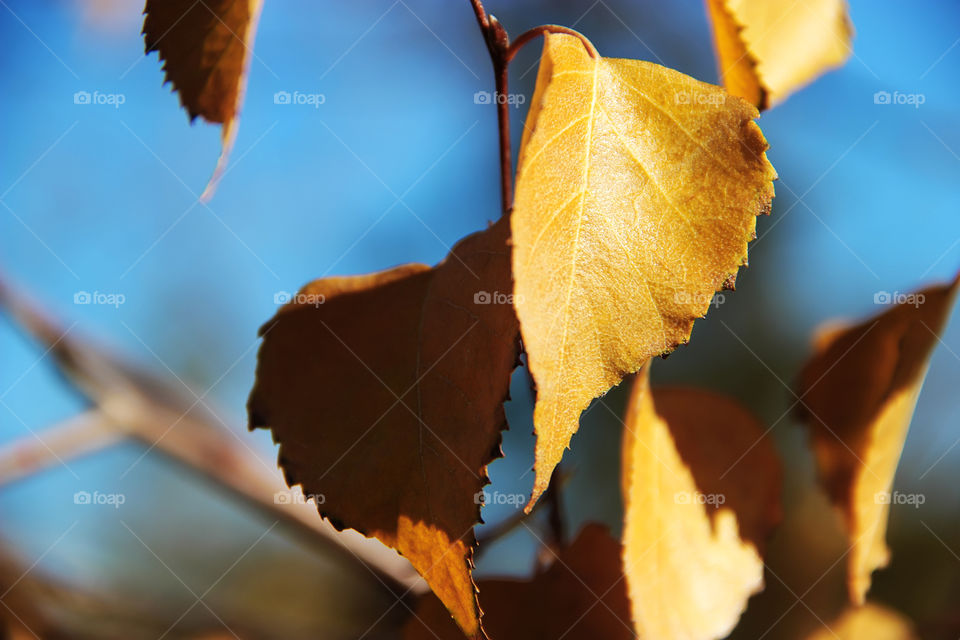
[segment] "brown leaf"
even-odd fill
[[[636,380],[629,405],[624,434],[624,483],[625,493],[624,564],[636,629],[640,637],[662,640],[710,640],[727,636],[733,630],[751,595],[763,589],[763,552],[765,540],[780,519],[780,467],[776,453],[758,420],[731,399],[705,390],[679,388],[649,389],[649,367],[644,367]]]
[[[280,445],[280,460],[290,484],[302,484],[306,495],[320,495],[319,512],[340,527],[352,527],[389,545],[407,557],[451,612],[468,636],[480,634],[479,613],[471,573],[475,523],[479,521],[480,503],[475,497],[488,482],[485,466],[499,454],[500,430],[506,425],[502,405],[518,355],[517,325],[511,305],[501,297],[511,289],[507,222],[505,218],[489,229],[460,241],[446,260],[434,268],[413,264],[366,276],[328,278],[310,283],[264,327],[256,383],[249,402],[251,426],[271,428]]]
[[[845,0],[706,0],[711,21],[721,80],[730,93],[743,97],[762,110],[779,102],[829,69],[842,65],[850,55],[853,32]]]
[[[919,640],[911,622],[896,611],[874,603],[868,603],[863,606],[852,607],[846,610],[839,619],[809,635],[806,640]]]
[[[960,278],[948,284],[931,287],[906,297],[882,313],[854,326],[821,332],[816,341],[815,352],[801,372],[798,391],[802,403],[800,414],[810,427],[821,478],[832,500],[844,513],[851,549],[847,557],[849,595],[856,604],[863,604],[874,570],[888,565],[889,551],[884,541],[889,508],[890,491],[919,392],[929,364],[929,358],[950,313]]]
[[[210,198],[224,170],[236,137],[238,117],[242,105],[258,19],[262,8],[262,0],[147,0],[143,30],[147,54],[156,51],[162,60],[166,78],[180,94],[180,101],[193,121],[199,115],[209,122],[223,125],[221,134],[222,150],[216,168],[200,199],[205,200]]]
[[[601,525],[587,524],[570,547],[560,553],[551,566],[527,581],[504,579],[483,580],[479,582],[480,596],[484,610],[484,626],[493,640],[555,640],[562,637],[566,640],[613,640],[634,638],[629,621],[629,607],[620,564],[621,547]],[[437,599],[429,594],[421,598],[405,629],[404,640],[454,640],[462,637]]]
[[[715,290],[732,285],[739,267],[746,263],[747,242],[755,236],[755,215],[769,211],[775,173],[765,157],[766,141],[753,120],[758,114],[755,108],[715,87],[654,64],[630,60],[591,58],[577,37],[548,34],[519,160],[515,206],[512,218],[515,302],[531,372],[538,387],[534,421],[537,437],[536,480],[529,508],[545,489],[587,405],[649,359],[688,341],[694,320],[705,315]]]

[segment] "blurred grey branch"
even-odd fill
[[[17,326],[35,338],[51,357],[68,381],[82,392],[93,408],[57,425],[0,448],[0,486],[31,475],[64,460],[87,455],[127,437],[141,441],[151,452],[154,448],[256,509],[269,519],[280,521],[287,529],[319,549],[349,563],[362,562],[388,590],[400,598],[423,590],[422,583],[407,561],[383,545],[352,530],[340,532],[318,515],[315,505],[290,491],[274,461],[269,463],[208,406],[203,396],[196,394],[171,373],[171,381],[131,365],[94,343],[77,337],[0,279],[0,306]]]

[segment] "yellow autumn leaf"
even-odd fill
[[[753,119],[757,109],[719,88],[655,64],[631,60],[592,58],[578,37],[548,34],[519,159],[512,225],[515,302],[531,372],[538,387],[534,419],[537,440],[535,485],[529,508],[543,492],[587,405],[653,356],[665,353],[689,339],[694,319],[704,316],[716,290],[732,286],[739,266],[746,264],[747,244],[755,235],[755,216],[769,211],[776,173],[765,157],[766,141]]]
[[[210,198],[224,170],[237,133],[238,118],[244,95],[256,28],[262,6],[262,0],[147,0],[143,30],[147,54],[156,51],[163,61],[166,78],[180,95],[181,102],[192,120],[199,116],[210,122],[222,125],[221,136],[222,150],[213,174],[201,196],[202,201]]]
[[[637,378],[632,394],[625,423],[623,476],[625,515],[623,563],[638,637],[662,640],[712,640],[727,636],[736,624],[750,596],[763,588],[763,543],[780,518],[780,466],[775,452],[756,419],[731,399],[704,390],[675,388],[650,390],[648,365]]]
[[[850,55],[853,30],[845,0],[706,0],[711,21],[721,80],[729,92],[747,99],[762,110],[779,102],[829,69],[842,65]]]
[[[915,632],[910,621],[897,612],[877,604],[869,603],[863,606],[851,607],[842,614],[839,619],[809,635],[806,640],[918,640],[919,636]]]
[[[960,277],[951,283],[932,287],[903,297],[883,313],[850,327],[833,327],[817,335],[814,354],[801,371],[798,392],[802,404],[799,412],[810,428],[821,477],[833,503],[841,509],[845,519],[851,548],[847,556],[849,593],[853,603],[862,604],[871,584],[871,572],[888,564],[890,555],[885,540],[893,480],[931,354],[948,317],[960,281]],[[881,292],[877,300],[888,302]]]

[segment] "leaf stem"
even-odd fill
[[[590,56],[595,59],[599,59],[599,54],[591,42],[582,34],[572,29],[563,26],[550,24],[535,27],[521,34],[510,44],[506,53],[506,60],[508,64],[520,49],[530,41],[535,38],[546,33],[571,35],[580,39]]]
[[[512,42],[503,26],[494,16],[487,13],[481,0],[469,0],[472,7],[492,60],[495,78],[495,90],[493,101],[497,109],[498,125],[500,177],[502,206],[505,216],[513,207],[513,172],[508,99],[508,71],[510,62],[519,50],[534,38],[547,33],[564,34],[579,38],[592,58],[599,59],[599,55],[592,43],[584,36],[573,29],[553,24],[538,26],[523,33]]]

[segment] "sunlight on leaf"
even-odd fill
[[[641,61],[591,58],[577,37],[548,34],[519,159],[515,207],[512,215],[515,303],[537,393],[534,421],[537,436],[536,479],[529,509],[545,489],[587,405],[653,356],[668,352],[689,339],[694,320],[705,315],[715,291],[732,286],[739,267],[747,263],[747,242],[755,236],[756,215],[769,212],[775,173],[765,156],[766,142],[754,121],[757,109],[721,89],[657,65]]]
[[[236,137],[239,115],[244,95],[256,28],[262,6],[262,0],[147,0],[143,30],[147,53],[158,51],[166,76],[180,96],[181,103],[192,120],[199,116],[210,122],[222,125],[221,137],[222,149],[214,172],[201,197],[202,201],[211,198],[225,167]]]
[[[828,70],[842,65],[850,56],[853,33],[845,0],[706,0],[711,21],[721,80],[730,93],[743,97],[762,110],[781,101]]]
[[[634,385],[625,424],[623,477],[625,513],[623,562],[638,636],[663,640],[711,640],[724,637],[734,628],[751,595],[763,589],[763,552],[765,540],[780,519],[780,468],[777,456],[760,423],[733,400],[705,390],[676,388],[650,390],[649,367],[644,367]]]
[[[629,640],[635,637],[630,626],[626,590],[620,566],[620,546],[604,527],[596,524],[587,524],[569,547],[550,559],[553,563],[529,580],[492,579],[479,581],[480,598],[484,613],[484,625],[493,640],[554,640],[558,639]],[[461,640],[462,636],[451,622],[449,616],[435,597],[428,593],[420,599],[405,629],[404,640]]]
[[[848,584],[851,600],[862,605],[871,582],[871,573],[890,562],[885,537],[893,481],[913,413],[929,363],[929,359],[950,313],[960,278],[952,283],[931,287],[905,297],[884,312],[852,327],[823,329],[815,340],[814,354],[801,371],[798,391],[803,403],[799,412],[810,428],[821,477],[833,503],[843,511],[848,531]],[[883,291],[877,295],[880,302],[888,302]]]
[[[249,402],[251,426],[270,428],[280,445],[280,461],[290,485],[301,484],[306,495],[320,496],[318,510],[339,528],[352,527],[393,547],[410,560],[469,636],[480,633],[476,595],[471,576],[475,524],[480,519],[480,501],[474,498],[488,482],[485,466],[499,454],[500,430],[506,426],[503,406],[518,356],[517,325],[512,307],[500,297],[510,290],[508,224],[505,218],[486,231],[461,240],[446,260],[433,269],[415,263],[370,275],[321,279],[308,285],[264,327],[256,383]]]
[[[838,620],[831,622],[829,626],[818,630],[807,637],[807,640],[919,640],[910,621],[900,614],[888,608],[871,603],[862,606],[849,608]]]

